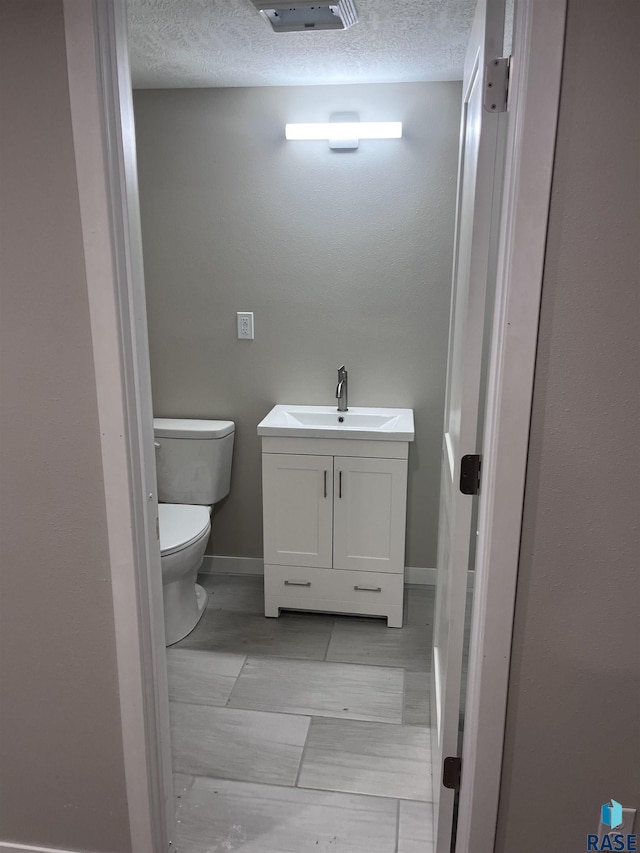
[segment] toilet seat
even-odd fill
[[[210,532],[210,512],[207,506],[181,504],[158,504],[158,511],[161,557],[167,556],[182,550]]]

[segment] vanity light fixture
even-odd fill
[[[330,148],[352,150],[358,148],[360,139],[397,139],[402,137],[402,122],[397,121],[377,122],[359,122],[357,114],[334,114],[329,122],[301,123],[287,123],[285,127],[285,139],[290,140],[328,140]]]

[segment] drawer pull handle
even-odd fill
[[[342,496],[342,471],[340,471],[339,474],[339,497],[341,500]]]
[[[324,470],[324,498],[328,497],[327,496],[327,470]]]
[[[371,587],[355,585],[353,590],[360,591],[368,591],[375,592],[377,593],[382,591],[382,587]]]
[[[284,583],[286,585],[301,586],[308,587],[312,586],[310,581],[301,581],[289,580],[285,580]]]

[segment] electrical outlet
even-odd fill
[[[250,340],[254,339],[254,317],[253,312],[237,312],[237,335],[238,339]]]
[[[637,809],[627,808],[622,808],[622,823],[618,826],[614,828],[607,827],[600,821],[598,828],[598,836],[601,837],[607,834],[618,834],[628,835],[633,833]]]

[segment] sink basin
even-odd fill
[[[266,436],[331,437],[402,441],[413,441],[414,437],[413,409],[351,407],[345,412],[338,412],[336,407],[292,405],[281,404],[275,406],[258,426],[258,434]]]

